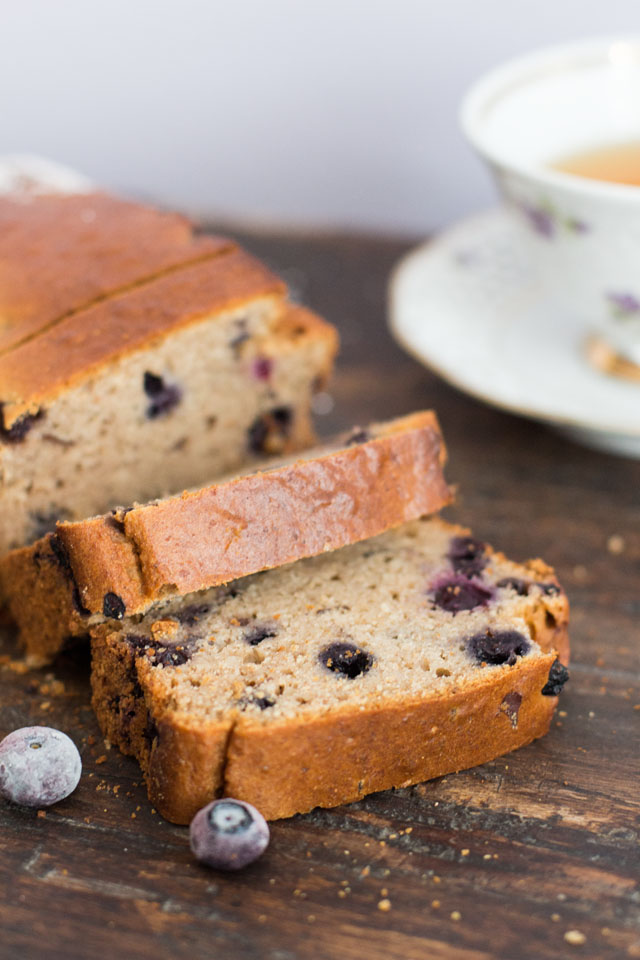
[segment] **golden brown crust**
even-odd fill
[[[24,413],[33,413],[73,383],[86,379],[99,367],[133,351],[142,349],[155,339],[222,311],[236,308],[247,302],[264,298],[276,300],[284,296],[285,288],[282,282],[257,260],[240,250],[233,250],[227,254],[186,266],[119,296],[115,296],[70,316],[0,357],[0,376],[3,425],[7,430]]]
[[[232,241],[217,237],[195,236],[190,222],[184,217],[126,201],[101,192],[91,194],[21,198],[1,197],[0,203],[0,353],[6,352],[63,317],[105,297],[187,263],[232,249]]]
[[[131,598],[126,604],[128,613],[136,613],[165,594],[169,587],[178,594],[186,594],[377,535],[385,530],[437,510],[449,502],[450,494],[443,473],[445,451],[435,414],[428,412],[391,422],[384,433],[366,443],[346,447],[313,459],[303,460],[263,473],[259,472],[127,511],[122,520],[124,531],[119,540],[108,519],[103,517],[105,554],[97,556],[96,521],[59,525],[59,534],[68,549],[83,603],[92,612],[99,612],[107,589]],[[124,551],[122,539],[128,542],[127,566],[120,565],[118,550]]]
[[[92,703],[104,735],[124,753],[134,755],[139,761],[148,782],[155,784],[153,802],[160,809],[168,807],[177,812],[176,822],[189,823],[194,807],[198,809],[211,799],[217,785],[222,783],[230,730],[228,722],[211,721],[207,726],[194,731],[180,716],[165,714],[162,709],[147,703],[139,685],[133,648],[118,638],[111,637],[107,628],[98,626],[92,645]]]
[[[75,595],[88,614],[102,618],[106,594],[118,595],[128,616],[146,611],[152,603],[170,593],[185,594],[228,582],[240,577],[372,537],[402,523],[437,511],[452,499],[443,472],[446,454],[435,413],[421,412],[375,427],[375,438],[266,472],[252,474],[124,512],[117,520],[110,515],[58,526],[57,535],[68,559],[68,576],[58,575],[54,584],[51,569],[29,565],[29,559],[47,551],[48,540],[13,552],[0,561],[0,580],[27,649],[32,655],[49,656],[68,633],[85,634],[89,623],[70,603]],[[289,323],[310,320],[314,331],[319,320],[297,309],[289,312]],[[71,615],[62,619],[48,614],[57,601]]]
[[[510,668],[488,669],[476,688],[420,701],[371,706],[369,710],[346,710],[299,724],[290,721],[260,726],[243,716],[238,719],[231,734],[224,773],[223,794],[251,802],[270,820],[310,811],[316,806],[329,807],[357,800],[372,792],[409,785],[481,764],[525,744],[547,733],[556,699],[541,694],[555,656],[551,653],[531,663],[524,660]],[[150,772],[151,800],[169,820],[185,810],[184,799],[178,808],[164,805],[166,786],[152,766]],[[517,710],[509,710],[507,696],[521,697]]]
[[[367,711],[351,708],[299,722],[287,719],[262,725],[240,714],[206,726],[190,726],[186,716],[171,713],[170,705],[154,699],[148,664],[137,660],[127,643],[104,627],[98,629],[92,642],[93,705],[105,736],[139,760],[146,779],[150,800],[163,816],[175,823],[188,823],[199,808],[220,794],[252,802],[270,820],[308,811],[316,806],[332,806],[353,801],[378,790],[404,786],[480,764],[528,743],[546,733],[558,698],[541,694],[557,652],[550,645],[551,634],[539,638],[548,652],[542,657],[521,660],[512,667],[485,668],[472,688],[419,700],[373,704]],[[113,709],[113,698],[128,690],[127,711]],[[559,642],[568,650],[566,627]],[[136,717],[132,728],[128,716]]]
[[[15,550],[0,560],[0,596],[7,609],[12,622],[19,625],[21,636],[29,639],[24,648],[29,662],[32,667],[47,663],[61,650],[67,638],[81,635],[88,632],[88,626],[79,612],[79,607],[70,569],[63,554],[55,549],[57,545],[53,537],[49,535],[33,545]]]

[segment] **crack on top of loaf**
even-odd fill
[[[5,348],[0,350],[0,356],[4,356],[37,339],[65,321],[81,313],[109,300],[114,300],[153,283],[160,279],[205,262],[229,255],[237,250],[237,245],[230,240],[228,246],[195,256],[191,259],[185,260],[149,274],[127,284],[117,287],[91,299],[65,312],[41,327],[27,334],[22,338],[13,342]]]

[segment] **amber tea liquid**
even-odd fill
[[[555,170],[591,179],[623,184],[640,186],[640,140],[630,142],[601,146],[567,156],[551,164]]]

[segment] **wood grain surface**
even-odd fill
[[[87,655],[65,656],[49,671],[23,673],[9,638],[2,649],[0,735],[28,723],[47,723],[67,731],[81,748],[85,773],[75,794],[45,814],[0,805],[0,958],[74,958],[267,960],[547,960],[559,958],[640,958],[640,463],[586,451],[538,425],[487,408],[454,391],[395,347],[385,328],[386,288],[390,269],[409,244],[368,238],[253,235],[239,238],[287,279],[297,295],[339,325],[344,346],[332,391],[335,407],[318,421],[322,433],[431,406],[439,412],[450,452],[449,478],[460,485],[459,504],[447,513],[517,559],[539,554],[555,565],[572,601],[573,670],[549,736],[515,754],[470,771],[408,789],[378,794],[352,805],[273,824],[271,848],[259,862],[238,875],[220,875],[196,864],[189,853],[186,830],[164,822],[149,806],[136,764],[103,743],[89,706]]]

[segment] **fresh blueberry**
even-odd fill
[[[368,430],[360,428],[355,428],[345,442],[345,446],[357,445],[365,443],[371,440],[371,435]]]
[[[524,579],[513,577],[506,577],[497,582],[496,587],[503,589],[508,589],[513,590],[518,596],[526,596],[529,594],[532,584]]]
[[[274,409],[257,417],[248,429],[248,445],[250,450],[256,454],[277,452],[283,448],[284,444],[290,433],[293,421],[293,414],[291,408],[284,406],[273,408]]]
[[[178,386],[166,383],[163,378],[146,370],[143,379],[143,388],[146,395],[151,401],[146,412],[147,418],[154,419],[167,414],[179,404],[182,397],[182,392]]]
[[[82,765],[80,755],[73,741],[65,734],[53,728],[35,726],[18,729],[6,736],[0,743],[0,794],[6,799],[25,806],[42,807],[57,803],[71,794],[77,786],[81,775]]]
[[[189,626],[195,626],[198,621],[208,613],[210,609],[209,604],[191,604],[174,613],[173,616],[182,624]]]
[[[544,595],[551,596],[556,596],[562,593],[560,586],[554,583],[540,583],[540,582],[536,584],[542,591]]]
[[[319,655],[319,659],[322,665],[333,672],[339,673],[351,679],[355,678],[367,672],[374,663],[374,657],[370,654],[351,643],[343,642],[336,642],[324,648]]]
[[[120,596],[113,592],[108,592],[104,595],[103,602],[103,614],[106,618],[119,620],[123,619],[126,611],[126,607],[124,602]]]
[[[200,810],[190,823],[190,845],[193,853],[199,861],[219,870],[238,870],[255,861],[267,848],[269,841],[269,828],[262,814],[249,803],[229,798],[223,798],[212,802]]]
[[[243,635],[243,640],[251,646],[256,646],[266,639],[272,638],[277,635],[277,628],[273,625],[261,623],[256,623]]]
[[[37,421],[41,420],[44,416],[44,412],[41,408],[34,414],[26,413],[19,417],[8,427],[5,424],[4,411],[4,405],[0,402],[0,441],[8,443],[21,443]]]
[[[476,582],[461,577],[452,579],[439,585],[436,589],[434,595],[434,603],[447,612],[455,614],[462,611],[471,610],[481,606],[486,606],[492,598],[492,591]]]
[[[243,708],[252,705],[257,707],[261,710],[269,709],[276,704],[276,698],[268,694],[262,695],[264,696],[256,695],[251,697],[245,698],[239,702]]]
[[[460,537],[451,538],[448,556],[455,572],[469,578],[480,574],[487,564],[486,545],[472,537]]]
[[[543,687],[541,693],[546,696],[556,696],[560,694],[565,684],[569,679],[569,673],[566,667],[557,659],[552,663],[547,682]]]
[[[137,657],[147,656],[153,666],[170,667],[180,666],[188,662],[196,651],[198,644],[197,638],[188,637],[178,643],[163,643],[142,635],[128,634],[123,638]]]
[[[516,661],[517,657],[525,655],[530,650],[530,642],[523,634],[515,630],[495,631],[489,629],[485,632],[476,634],[468,640],[467,649],[477,662],[495,665],[507,664],[512,666]]]

